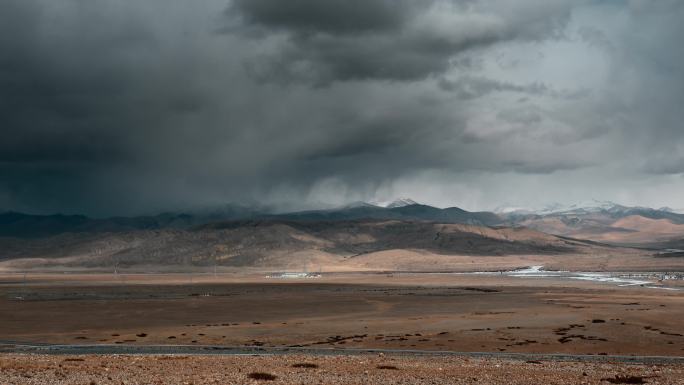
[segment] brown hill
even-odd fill
[[[601,213],[593,213],[585,215],[558,215],[529,218],[518,224],[543,232],[551,234],[614,244],[629,245],[649,245],[684,237],[684,224],[675,223],[671,220],[663,218],[659,219],[650,218],[639,215],[633,215],[617,218]]]
[[[276,268],[300,267],[308,264],[334,268],[343,266],[373,265],[373,258],[383,259],[381,265],[390,269],[398,267],[387,260],[387,250],[405,250],[415,257],[408,265],[418,268],[421,264],[419,255],[430,255],[439,259],[451,256],[558,255],[576,253],[591,253],[605,247],[546,234],[526,228],[496,228],[469,225],[390,220],[386,221],[336,221],[332,222],[264,221],[242,221],[213,224],[189,230],[148,230],[114,233],[70,233],[39,239],[0,238],[0,258],[5,266],[50,266],[101,267],[143,265],[172,266],[183,265]],[[431,268],[438,267],[432,259]]]

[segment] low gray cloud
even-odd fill
[[[225,30],[237,33],[247,31],[259,40],[275,35],[284,35],[286,42],[274,52],[259,58],[254,74],[264,81],[301,81],[319,83],[338,81],[379,79],[392,80],[416,80],[444,72],[450,67],[450,60],[461,53],[512,40],[543,40],[559,36],[570,14],[571,2],[553,2],[521,1],[514,8],[502,1],[484,1],[480,2],[440,0],[417,1],[413,0],[396,1],[380,0],[354,1],[333,1],[299,0],[285,6],[279,0],[233,1],[227,12],[233,24]]]
[[[602,198],[650,196],[632,180],[664,185],[663,205],[678,206],[678,194],[667,194],[679,180],[683,137],[684,53],[678,46],[684,7],[677,1],[652,2],[455,0],[344,1],[208,0],[200,4],[177,0],[152,0],[147,2],[4,0],[0,10],[0,208],[45,213],[58,211],[102,215],[149,213],[230,202],[263,202],[301,209],[325,203],[389,198],[380,195],[410,195],[431,203],[478,209],[497,206],[503,198],[492,191],[505,191],[519,201],[530,201],[547,179],[559,200],[590,197]],[[493,181],[500,179],[505,186],[496,188]]]

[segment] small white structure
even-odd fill
[[[297,272],[280,272],[278,273],[272,273],[266,276],[269,278],[292,279],[319,278],[321,275],[317,273]]]

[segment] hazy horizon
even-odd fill
[[[205,204],[181,206],[174,209],[159,211],[151,211],[126,214],[102,215],[92,215],[79,212],[68,212],[62,211],[50,212],[20,211],[0,208],[0,214],[14,212],[30,215],[82,215],[96,219],[105,219],[115,217],[126,217],[153,216],[167,214],[189,214],[218,213],[222,210],[240,208],[252,210],[256,213],[269,214],[284,214],[309,211],[342,210],[364,204],[380,207],[391,208],[393,204],[406,205],[413,204],[430,206],[442,209],[451,208],[458,208],[473,212],[491,212],[502,215],[516,212],[521,213],[531,213],[548,214],[580,209],[608,208],[614,205],[627,207],[644,208],[669,211],[680,214],[684,214],[684,209],[666,206],[656,206],[628,205],[613,201],[593,199],[568,203],[554,202],[541,203],[534,206],[526,206],[514,205],[505,203],[497,206],[483,209],[470,209],[457,203],[453,203],[440,205],[413,199],[409,197],[399,197],[394,199],[346,202],[341,204],[334,204],[323,202],[305,202],[301,204],[291,203],[282,205],[265,204],[257,202],[226,202],[218,204]],[[412,201],[413,203],[400,203],[406,200]]]

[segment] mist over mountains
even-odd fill
[[[151,216],[94,218],[78,215],[31,215],[14,212],[0,213],[0,236],[29,238],[53,236],[64,233],[99,233],[170,229],[189,230],[213,223],[243,221],[339,222],[343,221],[378,220],[422,221],[436,223],[489,226],[526,227],[551,234],[618,243],[641,243],[656,242],[684,235],[684,215],[669,209],[656,209],[644,207],[628,207],[609,202],[594,201],[583,205],[551,205],[536,211],[528,210],[498,210],[494,212],[470,212],[457,207],[439,208],[418,203],[408,198],[403,198],[382,205],[360,202],[332,209],[278,213],[266,208],[252,207],[230,204],[218,208],[172,213],[163,213]]]
[[[13,212],[0,213],[0,236],[21,237],[36,237],[49,236],[69,232],[117,232],[141,230],[172,229],[191,229],[197,226],[218,222],[248,220],[327,221],[331,222],[367,219],[389,220],[410,220],[491,226],[501,224],[501,218],[492,212],[471,212],[455,207],[443,209],[416,203],[410,200],[400,200],[388,203],[385,207],[363,202],[343,206],[335,209],[302,211],[298,212],[276,213],[266,208],[255,208],[232,204],[211,210],[207,209],[184,213],[163,213],[155,216],[117,217],[97,219],[79,215],[31,215]]]

